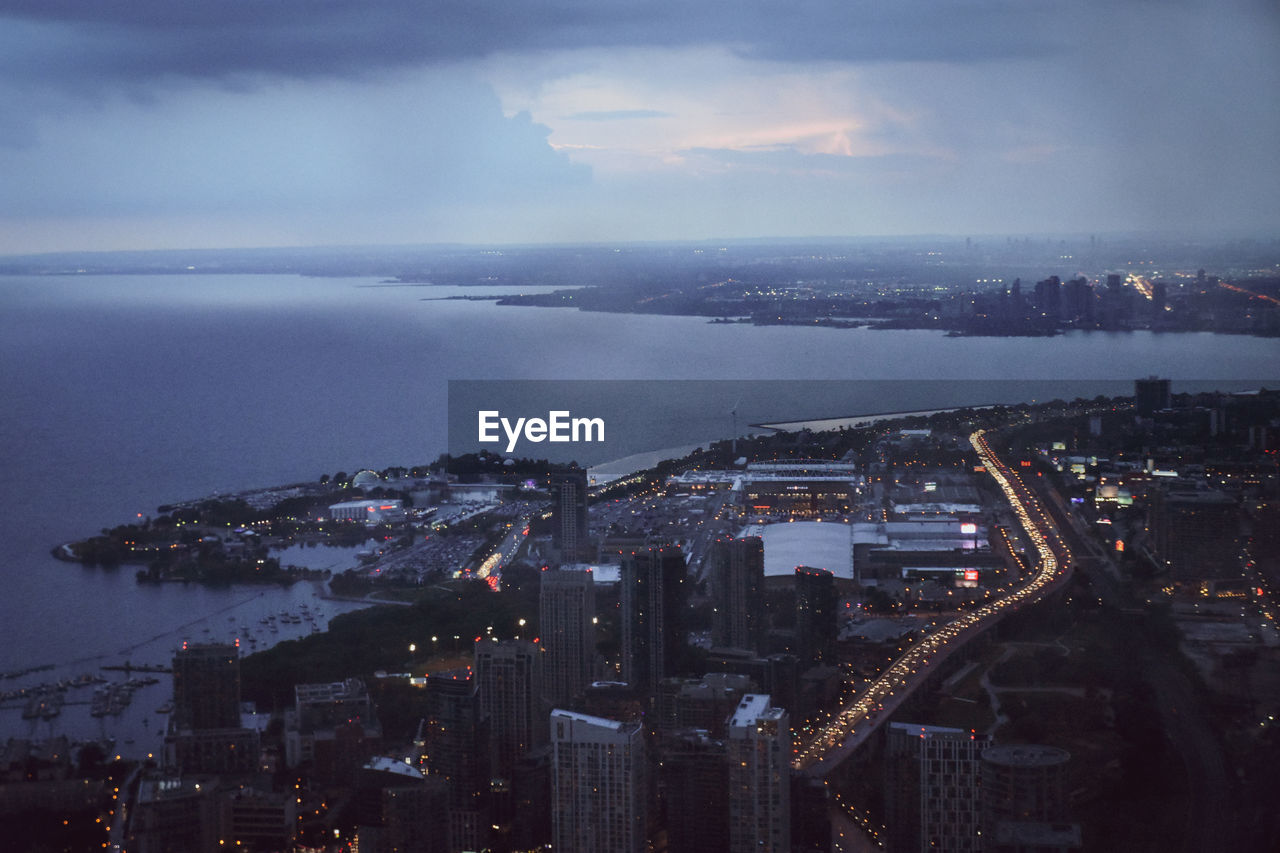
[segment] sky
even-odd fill
[[[0,0],[0,254],[85,250],[431,243],[559,243],[728,238],[942,234],[962,236],[1163,231],[1270,236],[1280,232],[1280,2],[1263,0],[652,0]]]

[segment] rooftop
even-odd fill
[[[766,576],[792,576],[797,565],[828,569],[838,578],[853,579],[852,526],[839,522],[786,522],[766,525],[752,525],[741,531],[740,536],[760,536],[764,546],[764,572]]]

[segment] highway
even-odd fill
[[[795,770],[816,776],[825,775],[867,739],[928,676],[930,666],[935,666],[973,637],[990,627],[1005,613],[1037,599],[1069,578],[1072,557],[1038,498],[990,448],[983,429],[970,435],[970,441],[988,474],[994,478],[1017,517],[1035,551],[1036,569],[1030,580],[1003,597],[961,615],[916,642],[807,740],[801,740],[792,763]]]
[[[484,580],[494,589],[498,589],[501,569],[515,558],[529,533],[529,526],[531,522],[531,516],[523,516],[512,521],[508,532],[499,544],[472,574],[476,578]]]

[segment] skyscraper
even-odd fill
[[[1061,317],[1062,288],[1060,278],[1055,275],[1041,281],[1037,282],[1035,289],[1035,307],[1040,318],[1051,324],[1056,324]]]
[[[732,853],[789,853],[791,844],[790,821],[790,773],[791,741],[788,715],[783,709],[772,707],[768,694],[747,694],[730,717],[728,730],[729,784],[729,848]]]
[[[1240,504],[1224,492],[1212,491],[1178,490],[1156,486],[1149,491],[1148,526],[1151,546],[1158,563],[1168,570],[1172,581],[1190,582],[1241,577],[1240,548]]]
[[[447,810],[449,849],[455,851],[481,848],[486,838],[488,822],[483,820],[483,791],[487,790],[489,774],[487,756],[484,746],[487,741],[484,723],[480,715],[472,671],[467,669],[428,675],[426,689],[427,712],[423,734],[426,768],[429,774],[443,779],[448,787]]]
[[[577,468],[552,474],[550,480],[552,499],[552,545],[566,562],[576,561],[584,557],[593,558],[583,553],[587,542],[587,480],[585,471]]]
[[[581,698],[591,681],[592,666],[595,650],[595,613],[594,574],[589,566],[569,565],[556,570],[544,569],[541,575],[539,601],[539,628],[543,649],[543,696],[554,706],[562,707],[571,706]]]
[[[729,770],[725,741],[712,738],[706,731],[696,729],[681,729],[663,737],[659,743],[658,784],[663,806],[669,853],[729,853]]]
[[[890,831],[889,850],[910,853],[931,849],[962,851],[982,851],[980,783],[982,751],[990,745],[989,737],[956,728],[890,722],[885,757],[885,786],[886,824]]]
[[[643,729],[639,723],[624,723],[558,709],[551,712],[553,849],[558,853],[641,853],[645,847],[647,793]]]
[[[1152,376],[1135,380],[1135,407],[1139,415],[1149,416],[1157,411],[1170,408],[1171,404],[1171,381],[1167,378],[1160,378],[1156,376]]]
[[[185,644],[176,654],[173,660],[174,706],[173,719],[178,728],[198,731],[211,729],[236,728],[240,726],[240,677],[238,648],[230,644]]]
[[[538,743],[545,743],[545,717],[541,714],[540,653],[532,643],[524,640],[486,641],[476,642],[474,668],[479,708],[488,721],[491,750],[491,776],[509,780],[515,762]]]
[[[745,649],[760,653],[764,651],[765,620],[764,615],[764,566],[762,541],[758,536],[714,541],[708,555],[708,565],[714,603],[712,639],[715,646]]]
[[[685,557],[679,547],[669,546],[624,555],[621,568],[621,596],[623,639],[623,676],[632,687],[643,694],[649,694],[673,666],[685,642],[684,627],[684,610],[687,598]]]
[[[240,676],[238,647],[228,644],[184,645],[173,658],[174,708],[165,739],[164,762],[167,768],[184,773],[220,773],[253,771],[258,765],[259,733],[240,726]]]
[[[833,574],[826,569],[798,566],[795,571],[796,587],[796,632],[798,656],[801,660],[802,666],[817,663],[833,664],[837,627],[837,609],[838,603]]]

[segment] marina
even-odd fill
[[[169,714],[173,712],[171,665],[173,653],[185,643],[228,643],[239,646],[242,656],[271,647],[280,642],[297,639],[322,631],[333,616],[366,606],[363,602],[327,600],[324,584],[304,581],[286,589],[242,587],[215,592],[215,597],[224,603],[197,619],[187,619],[165,631],[156,631],[148,640],[90,658],[61,663],[47,663],[10,673],[0,693],[0,742],[13,737],[35,742],[64,737],[73,742],[110,742],[115,753],[138,759],[159,753]]]

